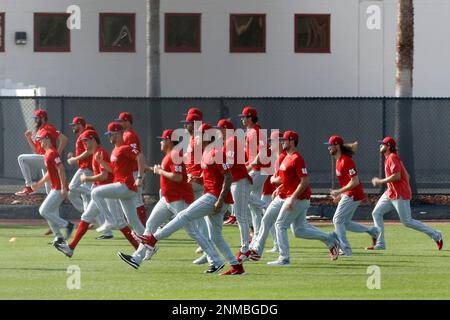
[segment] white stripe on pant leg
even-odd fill
[[[333,218],[333,222],[335,227],[335,231],[337,235],[342,249],[347,255],[351,255],[352,251],[351,246],[346,236],[346,223],[349,218],[351,219],[355,211],[359,205],[360,201],[355,202],[352,197],[348,197],[347,195],[343,195],[340,200],[337,208]]]
[[[262,256],[269,232],[274,226],[284,202],[284,200],[277,196],[269,205],[262,220],[261,227],[255,241],[252,245],[253,249],[257,252]]]
[[[31,154],[23,154],[18,156],[18,163],[27,186],[31,186],[32,182],[32,176],[41,172],[41,170],[45,170],[45,164],[43,155]]]
[[[143,187],[141,186],[142,187],[138,187],[138,190],[135,196],[136,200],[135,201],[136,208],[143,206],[144,206],[143,197]],[[138,171],[134,171],[133,174],[135,181],[140,173]]]
[[[239,264],[236,258],[231,251],[230,247],[226,242],[223,237],[222,231],[224,214],[228,209],[229,206],[224,204],[220,213],[211,212],[207,217],[208,226],[210,230],[212,241],[227,261],[232,265]]]
[[[65,219],[60,218],[59,214],[59,210],[61,205],[64,200],[60,190],[52,190],[41,205],[39,209],[39,214],[43,217],[57,228],[63,228],[67,227],[68,223]],[[60,232],[58,230],[55,234]]]
[[[267,175],[262,175],[260,171],[251,171],[250,174],[253,180],[253,183],[250,195],[249,206],[250,211],[252,219],[252,223],[254,228],[254,236],[257,236],[259,231],[260,226],[263,213],[263,208],[264,202],[262,202],[261,197],[264,183],[267,178]],[[259,201],[260,205],[254,204]]]
[[[212,209],[217,198],[209,194],[205,194],[193,203],[187,208],[179,213],[176,217],[161,229],[158,230],[154,235],[155,238],[159,240],[169,237],[173,233],[180,229],[185,225],[199,218],[206,216]]]
[[[278,217],[275,224],[276,228],[277,236],[277,242],[279,247],[280,255],[280,260],[289,261],[290,259],[289,245],[288,234],[288,228],[298,216],[304,216],[306,220],[306,213],[310,205],[310,200],[294,200],[293,206],[291,210],[286,209],[286,204],[285,200],[281,209]]]
[[[392,200],[392,204],[396,209],[399,215],[401,223],[407,227],[418,231],[426,234],[432,239],[436,241],[440,239],[440,235],[437,231],[417,220],[412,219],[411,214],[410,200],[397,199],[399,200]]]
[[[247,179],[242,179],[232,183],[231,186],[231,191],[234,201],[233,207],[235,216],[239,227],[241,244],[241,252],[245,253],[249,250],[250,230],[248,208],[248,204],[251,186]]]

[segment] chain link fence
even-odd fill
[[[371,177],[383,175],[383,163],[379,151],[377,140],[387,135],[394,136],[396,98],[157,98],[93,98],[47,97],[32,98],[0,97],[0,179],[14,181],[18,186],[23,183],[17,160],[18,155],[31,152],[23,133],[34,126],[32,117],[35,109],[42,108],[49,113],[49,122],[53,124],[70,139],[63,156],[66,157],[68,152],[74,151],[75,137],[69,125],[74,116],[82,116],[100,132],[105,131],[107,124],[114,119],[123,111],[131,112],[135,118],[134,126],[140,137],[148,164],[158,163],[162,157],[156,137],[166,128],[180,128],[183,115],[189,107],[195,106],[204,111],[204,121],[213,124],[221,118],[230,118],[237,127],[241,127],[238,115],[244,106],[251,105],[258,109],[260,125],[265,129],[296,130],[300,137],[299,148],[305,159],[310,173],[310,181],[315,192],[324,192],[337,183],[334,173],[334,165],[324,144],[330,135],[337,134],[342,136],[346,142],[359,141],[359,149],[354,158],[362,181],[368,193],[378,193],[380,189],[374,189],[370,183]],[[423,99],[411,99],[412,143],[414,147],[414,168],[406,168],[410,171],[414,170],[418,194],[450,194],[450,154],[445,144],[450,140],[450,99]],[[152,175],[147,175],[145,181],[145,194],[157,194],[159,186],[158,178]],[[69,177],[76,171],[76,167],[65,164]],[[111,147],[105,137],[101,137],[103,145],[111,151]]]

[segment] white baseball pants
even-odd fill
[[[354,201],[353,198],[346,195],[342,195],[333,218],[333,223],[335,227],[335,231],[338,237],[340,243],[340,247],[345,253],[345,255],[350,256],[352,253],[352,249],[350,244],[346,236],[346,230],[358,233],[368,233],[371,235],[375,234],[378,230],[374,227],[368,227],[350,220],[354,217],[353,216],[361,202],[362,201]]]
[[[274,223],[273,221],[272,226],[270,229],[270,233],[272,237],[273,241],[273,244],[274,248],[278,249],[278,246],[276,238],[276,232]],[[261,200],[265,202],[265,207],[268,208],[268,207],[272,201],[272,196],[270,195],[262,195]],[[262,226],[264,222],[264,215],[261,222],[261,226],[259,231],[258,232],[258,236],[261,231]],[[264,213],[265,216],[267,212],[267,208]]]
[[[268,175],[261,174],[261,171],[255,171],[253,170],[249,172],[249,174],[254,182],[251,186],[251,191],[249,201],[249,207],[251,215],[253,228],[254,228],[254,236],[257,236],[260,228],[262,216],[263,216],[265,203],[261,199],[264,184],[266,179],[267,179]]]
[[[168,237],[176,231],[195,220],[200,218],[207,217],[208,226],[212,241],[229,263],[233,265],[238,264],[238,261],[231,251],[229,246],[225,241],[222,234],[222,230],[224,214],[228,209],[229,205],[224,204],[220,212],[216,213],[214,211],[214,205],[218,198],[211,194],[205,194],[193,203],[186,209],[182,211],[170,222],[163,228],[157,231],[153,236],[158,240],[160,240]],[[208,248],[208,252],[213,252],[214,248]]]
[[[200,234],[209,239],[210,239],[210,237],[207,224],[206,219],[205,217],[198,219],[193,222],[194,225],[197,229]],[[194,193],[195,200],[199,199],[203,194],[204,189],[203,185],[193,182],[192,185]]]
[[[426,234],[435,241],[439,240],[441,236],[439,232],[429,227],[421,222],[417,220],[412,219],[411,214],[410,200],[405,200],[401,198],[396,200],[389,199],[384,193],[377,203],[372,214],[375,226],[379,228],[380,234],[377,240],[377,245],[385,249],[384,228],[384,220],[383,218],[384,214],[392,210],[396,210],[399,216],[401,223],[407,227],[418,231]]]
[[[108,212],[108,220],[107,220],[109,224],[114,225],[119,229],[121,229],[128,225],[127,221],[125,220],[119,200],[115,199],[105,199],[106,204]],[[95,220],[99,223],[100,227],[105,221],[105,217],[101,213],[95,202],[91,200],[88,205],[87,208],[81,217],[81,220],[91,223]],[[104,234],[110,234],[110,232],[106,233]]]
[[[136,208],[143,206],[144,206],[143,197],[143,187],[141,186],[142,187],[138,187],[138,191],[135,196],[136,197],[136,201],[135,202]],[[134,179],[136,180],[139,175],[139,173],[140,172],[136,171],[134,172],[133,173]]]
[[[250,218],[248,210],[250,194],[252,186],[248,180],[244,178],[231,184],[231,192],[234,200],[233,209],[239,228],[240,233],[241,247],[241,252],[245,253],[249,250],[250,230]]]
[[[90,169],[78,169],[74,175],[69,185],[69,199],[77,211],[82,212],[86,209],[90,201],[90,193],[85,192],[92,189],[92,183],[90,182],[81,183],[80,178],[82,174],[89,176],[94,175]]]
[[[65,228],[68,226],[68,222],[60,217],[60,207],[64,200],[64,198],[61,194],[61,190],[51,190],[39,208],[39,212],[42,217],[46,219],[48,223],[50,228],[56,237],[63,238],[59,228]]]
[[[132,191],[124,184],[118,182],[99,186],[93,189],[91,196],[95,204],[103,215],[108,219],[113,221],[115,219],[109,215],[106,199],[114,199],[118,200],[128,222],[131,227],[137,234],[142,235],[144,231],[144,227],[137,216],[136,209],[136,192]]]
[[[18,163],[25,181],[25,186],[31,186],[33,182],[32,180],[32,176],[38,173],[42,174],[43,177],[46,173],[46,169],[44,159],[44,155],[32,154],[23,154],[18,156]],[[49,181],[45,184],[46,194],[50,193],[51,189]]]

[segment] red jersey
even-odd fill
[[[223,151],[224,155],[227,157],[224,159],[224,163],[230,163],[232,177],[234,182],[244,179],[248,179],[250,183],[253,183],[252,179],[249,175],[245,165],[245,159],[238,159],[238,150],[243,150],[243,146],[239,142],[236,136],[232,136],[227,139],[224,146]]]
[[[110,156],[108,152],[102,147],[98,146],[96,150],[94,152],[92,159],[92,163],[91,163],[93,171],[93,175],[97,175],[102,173],[104,170],[100,165],[99,163],[95,161],[95,157],[93,157],[97,154],[101,154],[102,156],[103,161],[110,163]],[[109,184],[113,182],[113,174],[109,172],[108,171],[108,176],[106,180],[104,181],[97,181],[93,183],[96,185],[102,185]]]
[[[140,152],[142,151],[141,147],[141,143],[138,135],[133,128],[129,128],[128,130],[124,131],[123,135],[124,143],[125,144],[129,145],[134,149],[138,150]],[[138,166],[136,161],[133,167],[133,171],[138,171]]]
[[[111,164],[114,178],[113,182],[119,182],[123,184],[126,184],[129,189],[137,193],[137,188],[134,184],[135,181],[133,175],[133,167],[140,152],[129,145],[125,144],[114,148],[111,154]]]
[[[223,157],[223,155],[217,155],[217,152],[223,153],[223,151],[218,151],[215,149],[213,149],[208,152],[205,152],[202,157],[201,167],[202,167],[204,190],[204,194],[212,194],[218,198],[221,192],[224,180],[224,174],[231,173],[229,165],[225,164],[218,164],[214,162],[215,157],[219,156]],[[225,203],[230,204],[234,203],[232,196],[230,191],[225,198]]]
[[[302,178],[308,176],[307,169],[303,158],[298,151],[293,152],[295,153],[288,155],[287,153],[280,166],[278,173],[281,179],[284,189],[284,193],[280,194],[280,198],[284,199],[284,198],[292,196],[295,191],[300,183]],[[311,194],[311,190],[309,186],[296,199],[303,200],[310,199]]]
[[[198,137],[191,135],[190,137],[189,146],[188,146],[186,154],[184,155],[186,160],[186,162],[185,160],[187,173],[193,176],[198,177],[201,175],[202,172],[201,163],[195,164],[194,152],[196,143],[196,141]]]
[[[262,194],[265,195],[272,195],[273,193],[279,185],[273,184],[270,181],[270,180],[272,176],[271,174],[266,180],[263,186],[263,190]],[[279,176],[278,171],[280,166],[284,159],[287,154],[285,151],[282,151],[279,155],[276,162],[276,166],[275,171],[276,169],[275,177],[278,176]]]
[[[44,160],[46,168],[50,178],[51,189],[54,190],[61,190],[61,183],[57,168],[58,168],[59,165],[62,165],[62,162],[60,156],[57,151],[56,148],[51,147],[45,152],[44,156]]]
[[[93,156],[91,155],[86,158],[78,161],[78,165],[80,169],[92,169]],[[86,151],[86,147],[85,145],[80,138],[80,136],[79,135],[76,141],[76,155],[77,157]]]
[[[176,156],[178,151],[174,150],[169,153],[163,158],[161,165],[162,169],[168,172],[177,174],[181,174],[183,178],[181,182],[175,182],[170,180],[166,178],[162,175],[160,177],[160,186],[162,195],[163,195],[168,203],[182,200],[189,204],[193,202],[195,198],[194,196],[193,189],[191,184],[187,183],[187,176],[186,167],[184,163],[177,165],[173,162],[173,158]]]
[[[346,186],[350,182],[351,178],[356,177],[358,174],[353,160],[350,156],[342,155],[336,162],[336,175],[338,179],[341,186],[342,187]],[[353,198],[354,201],[362,201],[365,197],[361,182],[359,182],[359,185],[353,189],[349,191],[345,192],[346,195]]]
[[[60,132],[52,125],[48,123],[46,123],[42,125],[42,126],[37,132],[36,136],[38,136],[44,131],[51,133],[51,143],[54,148],[57,149],[57,140],[60,134]],[[44,155],[46,152],[41,146],[39,142],[36,142],[36,150],[37,154]]]
[[[391,153],[385,160],[385,173],[386,177],[388,177],[399,172],[401,176],[401,180],[395,182],[391,182],[387,184],[386,196],[390,199],[399,199],[400,197],[406,200],[410,200],[412,197],[412,193],[409,182],[409,177],[407,172],[401,160],[397,154]]]

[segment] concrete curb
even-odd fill
[[[412,213],[413,218],[419,220],[450,220],[450,206],[440,205],[420,205],[418,206],[413,206]],[[2,205],[0,208],[0,219],[43,219],[39,214],[39,206],[11,205]],[[319,216],[328,219],[332,219],[337,206],[326,205],[318,206],[313,205],[308,211],[308,215]],[[80,218],[80,213],[70,204],[63,204],[61,208],[61,217],[65,219],[72,219],[76,220]],[[354,220],[372,220],[371,212],[375,206],[360,206],[354,216]],[[385,217],[386,220],[398,220],[398,215],[394,211],[386,214]],[[154,206],[154,204],[150,205],[146,205],[148,212],[150,213]]]

